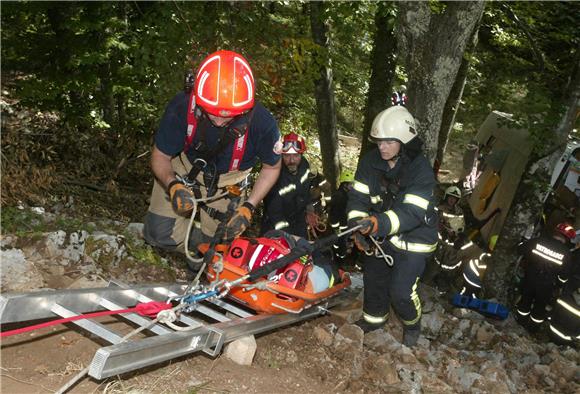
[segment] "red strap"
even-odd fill
[[[170,303],[152,301],[150,302],[138,304],[135,308],[136,312],[143,316],[151,317],[155,318],[160,311],[166,310],[172,307]]]
[[[187,152],[192,145],[197,129],[197,117],[195,116],[196,102],[194,91],[192,91],[189,98],[187,114],[187,132],[183,152]],[[229,171],[235,171],[239,169],[246,148],[248,129],[241,137],[236,139],[233,150],[230,164]]]
[[[245,151],[247,139],[248,131],[246,131],[242,136],[236,139],[233,149],[231,163],[230,161],[229,171],[234,171],[238,170],[242,160]]]
[[[194,92],[192,89],[189,99],[187,114],[187,132],[183,152],[187,152],[191,146],[196,132],[197,126],[197,118],[195,114],[196,101]]]
[[[136,312],[143,316],[156,317],[157,313],[163,310],[169,309],[172,307],[170,303],[150,301],[151,302],[139,304],[132,308],[110,311],[104,311],[64,318],[55,320],[35,325],[25,327],[9,331],[0,332],[0,337],[7,337],[28,332],[42,328],[74,321],[78,320],[94,318],[96,317],[109,315]]]

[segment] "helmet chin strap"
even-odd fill
[[[387,160],[387,162],[389,165],[389,166],[391,169],[395,167],[400,157],[400,154],[398,154],[392,157],[392,158]]]
[[[392,162],[393,166],[394,168],[394,166],[401,157],[402,155],[404,144],[401,143],[400,146],[399,152],[390,159],[386,161],[391,162]]]

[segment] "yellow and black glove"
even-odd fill
[[[235,213],[232,217],[228,222],[226,226],[225,235],[225,240],[232,240],[242,234],[250,224],[253,212],[255,208],[252,204],[246,201],[242,205],[238,207]]]
[[[181,215],[186,214],[192,210],[194,206],[194,196],[192,191],[181,182],[178,180],[174,180],[169,184],[167,189],[173,208],[175,212]]]

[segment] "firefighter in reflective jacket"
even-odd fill
[[[433,259],[435,264],[428,264],[423,279],[427,284],[432,282],[441,290],[446,291],[452,284],[454,275],[458,270],[462,263],[462,240],[466,237],[462,236],[465,229],[465,221],[463,211],[459,205],[462,194],[460,189],[456,186],[450,186],[445,191],[442,201],[436,209],[439,215],[439,234],[438,232],[439,243]]]
[[[478,245],[470,241],[465,245],[461,247],[462,257],[463,270],[462,274],[463,278],[463,286],[460,292],[460,294],[469,296],[473,298],[477,298],[481,296],[482,288],[482,279],[487,268],[487,261],[491,258],[491,254],[485,249],[480,248]]]
[[[347,229],[348,225],[347,213],[348,193],[352,188],[354,180],[354,172],[344,168],[339,178],[339,187],[333,195],[329,207],[329,222],[334,233],[339,233]],[[349,254],[349,242],[347,237],[341,237],[333,246],[333,251],[336,262],[340,265],[344,265],[348,254]]]
[[[403,106],[394,106],[383,111],[374,119],[370,134],[370,139],[378,145],[361,158],[355,176],[353,188],[349,195],[348,208],[349,227],[361,224],[361,229],[354,233],[354,241],[357,247],[366,253],[361,259],[363,268],[364,292],[363,318],[356,323],[366,332],[382,327],[387,319],[391,304],[404,325],[403,343],[408,346],[415,346],[420,334],[421,304],[417,290],[419,279],[424,270],[427,258],[437,247],[437,215],[434,208],[434,190],[436,182],[432,168],[422,152],[422,142],[417,135],[414,117]]]
[[[553,342],[564,345],[577,345],[580,341],[580,243],[573,253],[572,251],[570,268],[568,271],[568,279],[563,288],[561,294],[557,299],[552,308],[550,323],[550,336]]]
[[[524,263],[524,274],[521,298],[516,307],[518,321],[525,327],[531,331],[537,331],[547,316],[546,306],[551,302],[557,281],[564,283],[567,279],[567,273],[571,259],[571,255],[568,242],[576,235],[573,228],[565,223],[559,223],[551,234],[532,239],[520,245]]]
[[[311,191],[314,178],[310,176],[310,167],[308,161],[302,156],[306,150],[306,144],[304,138],[293,132],[284,136],[282,151],[282,170],[277,182],[264,199],[264,212],[261,231],[263,235],[270,230],[282,230],[290,234],[307,238],[307,226],[316,227],[318,223],[318,217],[314,210],[311,197]]]

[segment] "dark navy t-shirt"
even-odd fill
[[[263,163],[274,166],[280,159],[280,155],[274,152],[274,145],[280,138],[280,132],[273,116],[261,103],[255,102],[253,117],[248,131],[246,146],[239,170],[245,170],[252,167],[257,163],[258,159]],[[189,94],[180,91],[171,101],[166,108],[155,137],[155,145],[162,152],[171,156],[176,156],[182,152],[185,145],[187,126],[187,111]],[[205,130],[205,139],[209,149],[215,147],[219,137],[220,129],[216,127],[203,116],[198,122],[193,145],[198,141],[203,130]],[[216,157],[215,162],[218,173],[222,174],[228,172],[233,152],[234,140]],[[191,162],[197,157],[196,153],[193,149],[189,149],[187,155]]]

